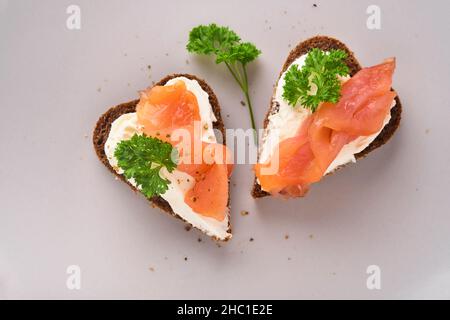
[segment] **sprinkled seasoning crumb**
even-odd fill
[[[427,135],[430,131],[430,129],[426,129],[425,132]]]
[[[208,124],[204,124],[203,128],[204,130],[208,130]]]
[[[165,53],[166,56],[169,56],[169,53]]]
[[[317,4],[313,4],[313,7],[318,7]]]
[[[241,216],[246,216],[250,213],[248,211],[244,210],[243,210],[240,212]]]
[[[254,241],[254,238],[250,238],[249,241],[252,242]]]
[[[289,235],[287,233],[284,237],[286,240],[289,239]]]
[[[192,227],[193,226],[187,225],[186,224],[185,229],[186,231],[190,231]]]
[[[202,239],[200,238],[199,237],[197,241],[199,242],[202,242]]]
[[[311,233],[309,236],[310,239],[313,239],[314,237],[313,233],[312,235]]]
[[[97,92],[101,92],[102,90],[101,86],[100,88],[99,86],[97,89]]]
[[[241,99],[240,103],[242,106],[246,106],[246,103],[242,100]]]
[[[151,65],[147,65],[147,69],[150,70],[151,70]]]
[[[291,258],[289,257],[286,259],[289,261],[291,261]]]
[[[186,58],[185,62],[188,66],[189,64],[189,60],[187,59]]]
[[[187,261],[188,259],[188,257],[184,257],[184,260]]]
[[[152,273],[153,272],[156,270],[152,267],[149,267],[149,269]]]

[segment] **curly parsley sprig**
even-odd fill
[[[233,31],[226,27],[217,26],[215,23],[208,25],[201,25],[192,29],[189,35],[189,40],[187,46],[188,51],[194,53],[208,55],[216,55],[216,64],[224,63],[243,92],[248,106],[251,123],[254,133],[254,138],[256,145],[258,141],[258,137],[256,133],[256,128],[249,91],[248,77],[246,67],[248,63],[256,59],[262,52],[253,44],[249,42],[241,42],[241,38]]]
[[[346,51],[338,50],[331,50],[327,53],[317,48],[313,48],[307,55],[304,66],[300,68],[296,65],[292,65],[285,76],[285,83],[283,87],[283,97],[290,105],[294,106],[299,102],[303,107],[308,108],[313,112],[317,109],[318,105],[322,102],[328,102],[335,103],[339,101],[340,95],[341,83],[338,76],[345,76],[349,74],[349,69],[345,62],[347,55]]]
[[[124,174],[127,179],[134,179],[144,195],[149,198],[155,195],[163,194],[168,188],[170,181],[160,176],[160,171],[164,166],[170,173],[174,170],[177,164],[172,158],[174,149],[171,144],[167,143],[155,138],[142,135],[134,134],[131,139],[120,141],[115,150],[114,154],[118,161],[118,166],[124,170]]]

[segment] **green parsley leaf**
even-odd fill
[[[254,44],[247,42],[241,43],[235,45],[231,47],[226,51],[221,51],[217,53],[217,58],[216,62],[219,63],[224,62],[233,63],[237,61],[242,62],[240,63],[246,64],[252,61],[260,54],[260,50],[258,50]]]
[[[160,171],[164,166],[170,173],[174,170],[177,164],[172,158],[173,152],[177,150],[170,144],[155,138],[142,135],[134,134],[131,139],[122,141],[117,146],[114,154],[118,161],[118,166],[124,170],[124,174],[127,179],[134,179],[144,195],[149,198],[155,195],[163,194],[168,188],[170,181],[160,176]]]
[[[201,25],[192,29],[189,35],[189,41],[187,45],[187,50],[190,52],[207,55],[212,53],[216,54],[220,51],[226,51],[240,41],[240,37],[234,32],[227,27],[220,27],[215,24],[211,24],[207,26]]]
[[[252,127],[254,130],[254,138],[257,145],[257,139],[256,128],[249,91],[249,87],[246,66],[250,62],[256,59],[262,52],[253,44],[249,42],[241,42],[241,38],[233,31],[227,27],[219,26],[213,23],[209,25],[201,25],[193,28],[189,34],[189,40],[186,47],[189,52],[194,53],[208,55],[215,55],[216,64],[224,63],[243,92],[248,106]]]
[[[319,49],[315,48],[309,52],[304,65],[301,69],[296,65],[291,66],[285,76],[285,83],[283,87],[283,97],[290,105],[294,106],[299,102],[303,107],[308,108],[313,112],[317,109],[318,105],[322,102],[328,102],[335,103],[339,101],[340,95],[341,83],[337,76],[346,76],[349,72],[349,67],[344,63],[347,57],[347,53],[341,50],[331,50],[327,53]]]

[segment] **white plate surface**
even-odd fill
[[[450,116],[450,52],[448,16],[450,1],[375,1],[381,10],[381,30],[368,30],[366,8],[374,1],[86,1],[0,1],[0,298],[150,298],[203,298],[220,299],[243,298],[450,298],[450,142],[448,137]],[[403,103],[404,110],[401,128],[389,143],[363,160],[327,178],[304,199],[289,201],[271,199],[253,200],[249,193],[253,178],[251,166],[237,165],[232,180],[233,240],[220,247],[196,231],[186,232],[182,223],[150,207],[145,199],[115,180],[96,158],[91,141],[91,132],[97,119],[108,107],[137,98],[137,91],[170,73],[187,72],[205,78],[215,91],[221,103],[226,124],[230,128],[248,128],[248,111],[240,105],[242,95],[225,68],[206,59],[190,56],[185,49],[188,33],[193,26],[210,22],[231,26],[246,40],[254,42],[263,52],[258,61],[250,65],[251,90],[258,124],[262,124],[274,83],[290,48],[300,41],[317,34],[332,35],[349,45],[363,65],[372,65],[394,55],[398,63],[394,83]],[[66,9],[71,3],[81,7],[81,30],[68,30]],[[81,269],[81,290],[68,290],[66,268],[77,264]],[[381,269],[381,290],[368,290],[366,268],[375,264]],[[240,216],[240,210],[249,210],[249,216]]]

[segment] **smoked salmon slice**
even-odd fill
[[[196,180],[194,186],[186,192],[184,200],[194,212],[221,221],[225,218],[228,201],[228,179],[233,169],[231,153],[225,145],[214,143],[208,143],[201,141],[200,113],[196,96],[187,89],[184,81],[177,81],[173,85],[155,86],[142,92],[136,109],[137,113],[138,123],[143,127],[143,131],[146,135],[154,137],[170,143],[178,150],[179,156],[177,169],[190,175]]]
[[[340,100],[336,103],[322,103],[317,110],[306,119],[294,137],[280,141],[268,162],[255,164],[254,169],[262,189],[274,195],[282,195],[286,197],[303,196],[308,190],[310,185],[321,180],[330,165],[345,145],[360,136],[368,136],[381,130],[385,118],[389,112],[396,93],[391,90],[392,78],[395,68],[395,59],[390,59],[381,64],[361,70],[342,85]],[[273,168],[271,172],[267,173],[269,168]]]
[[[168,86],[157,86],[140,92],[140,100],[136,108],[138,120],[138,123],[143,126],[143,132],[149,136],[152,136],[167,142],[171,142],[170,135],[175,129],[184,128],[190,130],[193,126],[195,121],[200,121],[200,115],[197,100],[194,94],[187,90],[184,82],[180,81]]]

